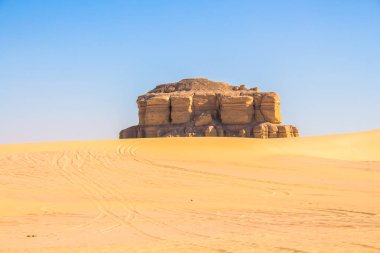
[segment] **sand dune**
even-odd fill
[[[320,252],[380,252],[380,130],[361,133],[329,136],[263,140],[243,138],[169,138],[4,145],[0,145],[0,252],[278,252],[291,253]]]

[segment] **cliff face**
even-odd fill
[[[215,82],[202,78],[184,79],[179,82],[159,85],[154,89],[143,95],[138,97],[137,103],[139,111],[139,125],[130,127],[120,132],[120,138],[166,137],[185,136],[233,136],[263,138],[281,138],[298,136],[298,129],[291,125],[281,125],[280,100],[278,94],[271,92],[259,92],[257,87],[248,89],[243,85],[234,86],[221,82]]]

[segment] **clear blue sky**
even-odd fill
[[[137,123],[137,113],[136,98],[158,84],[170,82],[190,77],[206,77],[213,80],[258,87],[266,91],[275,91],[280,94],[284,122],[298,125],[302,135],[314,135],[360,131],[380,128],[380,1],[372,0],[329,0],[225,1],[217,0],[167,1],[119,0],[88,1],[66,0],[57,1],[13,0],[0,0],[0,143],[97,139],[117,138],[119,130]]]

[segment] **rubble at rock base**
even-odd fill
[[[123,130],[120,133],[120,138],[143,138],[166,137],[203,137],[201,136],[210,137],[246,137],[267,139],[268,138],[281,138],[298,137],[298,129],[294,126],[290,125],[286,125],[266,123],[262,123],[255,126],[247,126],[237,131],[226,128],[221,125],[209,125],[198,127],[174,126],[133,126]],[[268,131],[270,128],[276,128],[280,130],[273,132]]]

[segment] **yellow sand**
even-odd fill
[[[143,139],[0,145],[0,252],[7,252],[282,252],[286,253],[325,252],[380,252],[380,130],[360,133],[330,136],[264,140],[243,138],[177,138]]]

